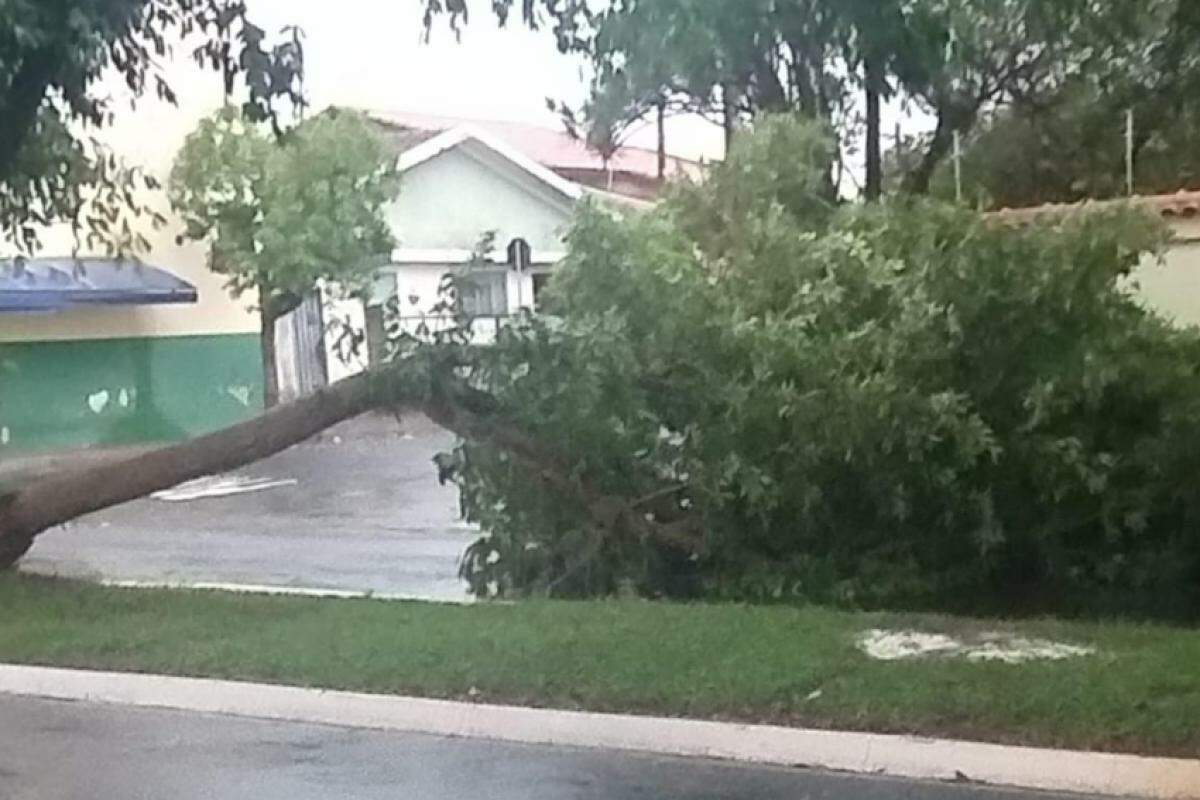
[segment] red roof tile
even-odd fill
[[[987,214],[992,218],[1017,224],[1023,224],[1048,216],[1059,216],[1098,209],[1117,207],[1126,204],[1156,212],[1167,218],[1190,218],[1200,216],[1200,191],[1181,191],[1173,194],[1145,195],[1108,200],[1088,200],[1078,203],[1047,204],[1039,206],[1019,208],[1006,208]]]
[[[572,173],[579,175],[591,172],[602,173],[607,171],[600,156],[566,133],[531,124],[490,120],[476,120],[406,112],[368,111],[370,116],[391,132],[389,136],[398,146],[407,149],[438,133],[464,125],[476,127],[496,136],[537,162],[561,174]],[[657,152],[648,149],[628,146],[620,149],[609,162],[608,168],[617,173],[657,179]],[[674,156],[668,156],[667,177],[685,176],[700,179],[703,167],[698,162]]]

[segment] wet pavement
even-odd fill
[[[648,756],[621,752],[513,745],[492,742],[256,720],[183,712],[0,696],[0,800],[92,800],[97,797],[130,800],[205,800],[249,798],[256,800],[462,800],[469,797],[496,800],[966,800],[1051,800],[1057,796],[952,784],[916,782]]]
[[[23,571],[109,581],[160,583],[222,583],[360,591],[439,600],[466,600],[465,586],[457,577],[458,558],[477,533],[459,520],[456,488],[439,485],[432,456],[452,446],[455,437],[418,416],[405,416],[402,423],[388,416],[369,416],[340,425],[313,440],[233,473],[239,479],[289,483],[248,493],[175,502],[144,499],[100,512],[41,535],[20,566]]]

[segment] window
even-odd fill
[[[508,314],[507,281],[506,271],[501,270],[488,270],[468,273],[458,278],[458,287],[460,300],[464,312],[470,317],[491,316],[502,316]]]
[[[372,284],[368,306],[384,306],[390,301],[398,296],[399,286],[398,274],[392,269],[384,269],[377,274]]]

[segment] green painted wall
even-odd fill
[[[179,440],[242,421],[260,412],[264,403],[258,337],[251,334],[217,335],[44,342],[0,343],[0,454],[7,452]]]

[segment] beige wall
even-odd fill
[[[195,305],[122,307],[39,315],[0,315],[0,342],[54,339],[107,338],[135,336],[243,333],[258,330],[257,315],[249,311],[256,299],[247,295],[234,302],[224,288],[224,279],[206,270],[204,247],[193,245],[179,246],[174,241],[182,226],[172,216],[164,191],[146,194],[144,198],[169,219],[166,228],[154,232],[146,222],[135,226],[151,241],[152,249],[141,257],[148,263],[172,272],[198,287],[199,301]],[[98,132],[99,137],[128,163],[141,166],[165,184],[176,151],[201,117],[219,107],[222,98],[212,75],[201,72],[183,60],[168,74],[181,99],[179,108],[156,100],[143,100],[132,113],[117,83],[112,85],[118,111],[116,125]],[[43,247],[35,256],[70,256],[74,243],[69,229],[57,228],[43,232]],[[12,256],[16,251],[11,242],[0,241],[0,256]],[[80,255],[104,255],[83,250]]]
[[[1190,220],[1175,220],[1170,224],[1176,240],[1167,251],[1162,262],[1148,260],[1133,276],[1140,296],[1153,308],[1181,325],[1200,325],[1200,221]]]

